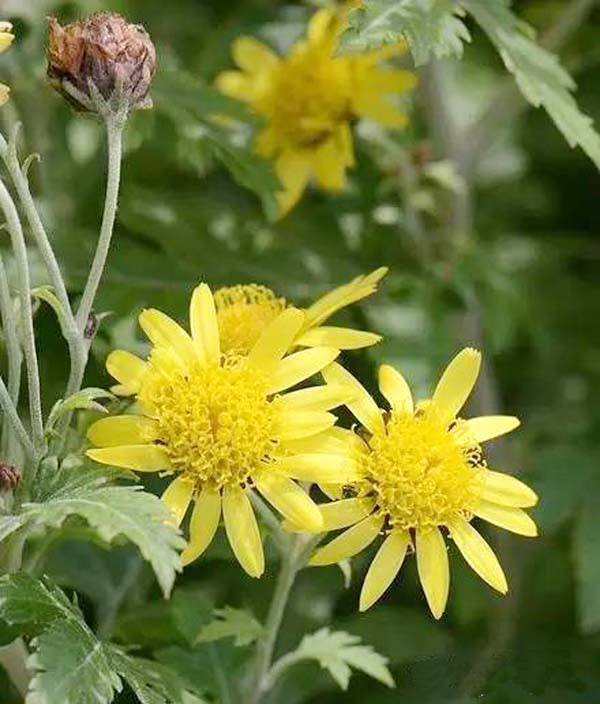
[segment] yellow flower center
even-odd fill
[[[152,369],[146,376],[138,397],[146,413],[155,419],[158,427],[158,441],[165,446],[173,468],[182,472],[198,484],[221,488],[226,486],[243,485],[255,474],[263,461],[268,461],[276,442],[274,438],[275,414],[273,405],[267,398],[266,381],[261,371],[245,365],[243,358],[226,354],[222,366],[195,366],[186,372],[175,370],[166,375],[157,369]]]
[[[364,468],[376,499],[379,511],[386,516],[388,527],[401,529],[428,528],[446,524],[449,519],[461,516],[470,519],[475,498],[475,486],[481,465],[481,448],[473,442],[462,444],[467,436],[464,421],[457,420],[449,430],[432,405],[413,414],[402,412],[391,412],[384,433],[377,433],[368,440],[371,451],[364,455]]]
[[[248,354],[267,325],[279,315],[287,306],[285,299],[276,296],[274,292],[268,288],[260,285],[251,284],[222,288],[215,292],[214,298],[217,311],[221,348],[224,353],[233,353],[244,356]]]
[[[351,83],[347,62],[334,59],[316,49],[302,49],[290,55],[280,67],[275,77],[272,90],[258,109],[270,118],[270,126],[280,140],[298,147],[309,147],[317,145],[329,137],[340,123],[350,118]]]

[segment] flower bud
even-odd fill
[[[149,90],[156,68],[156,55],[154,46],[143,26],[128,23],[123,17],[115,13],[102,12],[90,16],[82,20],[63,26],[54,18],[48,18],[48,76],[53,86],[79,109],[87,111],[100,111],[99,102],[109,107],[117,105],[132,109],[140,109],[152,107]]]
[[[0,491],[7,490],[14,490],[17,486],[21,478],[21,473],[16,467],[0,460]]]

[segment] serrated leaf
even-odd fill
[[[464,42],[470,41],[470,35],[460,16],[462,12],[458,4],[449,0],[367,0],[351,13],[349,20],[349,26],[342,39],[342,47],[346,49],[360,50],[376,48],[385,44],[398,42],[404,39],[408,41],[415,64],[419,66],[428,62],[432,57],[439,58],[453,56],[458,58],[462,56]]]
[[[263,630],[262,626],[249,611],[227,606],[221,609],[214,609],[215,620],[202,628],[196,639],[196,643],[210,642],[224,638],[233,637],[235,646],[246,646],[257,640],[260,636]]]
[[[37,633],[46,626],[59,619],[66,620],[76,617],[78,613],[75,606],[70,602],[62,591],[48,580],[38,580],[25,573],[19,573],[0,577],[0,618],[10,625],[22,625],[28,627],[28,632]]]
[[[389,687],[394,687],[395,683],[387,666],[388,659],[375,652],[371,646],[361,644],[361,638],[342,631],[330,631],[327,627],[303,638],[298,648],[291,655],[294,660],[312,659],[317,661],[321,667],[327,670],[343,690],[347,689],[352,669],[359,670]]]
[[[105,408],[99,404],[94,402],[98,399],[109,399],[111,400],[115,398],[113,394],[106,390],[100,388],[90,387],[81,390],[63,401],[61,405],[61,413],[73,410],[85,409],[87,410],[92,409],[106,412]]]
[[[520,90],[527,101],[536,107],[544,107],[571,147],[580,146],[600,169],[600,136],[594,129],[592,119],[580,110],[572,94],[576,86],[571,76],[562,66],[557,56],[537,44],[531,37],[534,32],[511,11],[509,0],[464,0],[462,5],[474,18],[486,33],[499,52],[508,71],[513,74]]]

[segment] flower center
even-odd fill
[[[340,123],[348,119],[350,114],[350,76],[346,62],[333,59],[317,50],[305,50],[295,52],[289,56],[278,72],[272,91],[265,101],[263,111],[269,116],[272,128],[280,138],[297,147],[308,147],[315,146],[329,137]]]
[[[158,427],[158,441],[165,446],[173,468],[182,472],[198,483],[211,485],[216,488],[244,484],[258,469],[262,461],[268,461],[276,443],[274,436],[275,415],[273,405],[267,398],[265,380],[260,371],[245,365],[243,357],[226,355],[221,366],[195,366],[185,373],[178,369],[166,373],[154,368],[147,373],[138,397],[146,413],[156,420]]]
[[[217,311],[221,348],[224,353],[233,353],[244,356],[248,354],[268,324],[280,314],[286,307],[286,302],[284,298],[278,298],[273,291],[266,287],[253,284],[221,288],[216,292],[214,298]]]
[[[462,443],[467,439],[465,421],[457,420],[449,430],[432,405],[413,414],[392,411],[386,425],[386,432],[373,435],[369,440],[371,451],[364,455],[364,466],[380,512],[386,515],[390,527],[402,529],[427,528],[443,525],[450,519],[460,516],[470,519],[475,498],[475,487],[482,462],[480,447],[473,442]]]

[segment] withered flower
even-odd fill
[[[3,461],[0,461],[0,491],[7,490],[14,490],[17,486],[21,478],[21,473],[16,467]]]
[[[99,95],[108,106],[119,104],[131,109],[141,109],[153,107],[149,93],[150,85],[156,70],[156,54],[154,45],[143,26],[129,23],[121,16],[115,13],[101,12],[62,27],[56,18],[48,18],[48,66],[47,73],[53,86],[80,110],[97,111]]]

